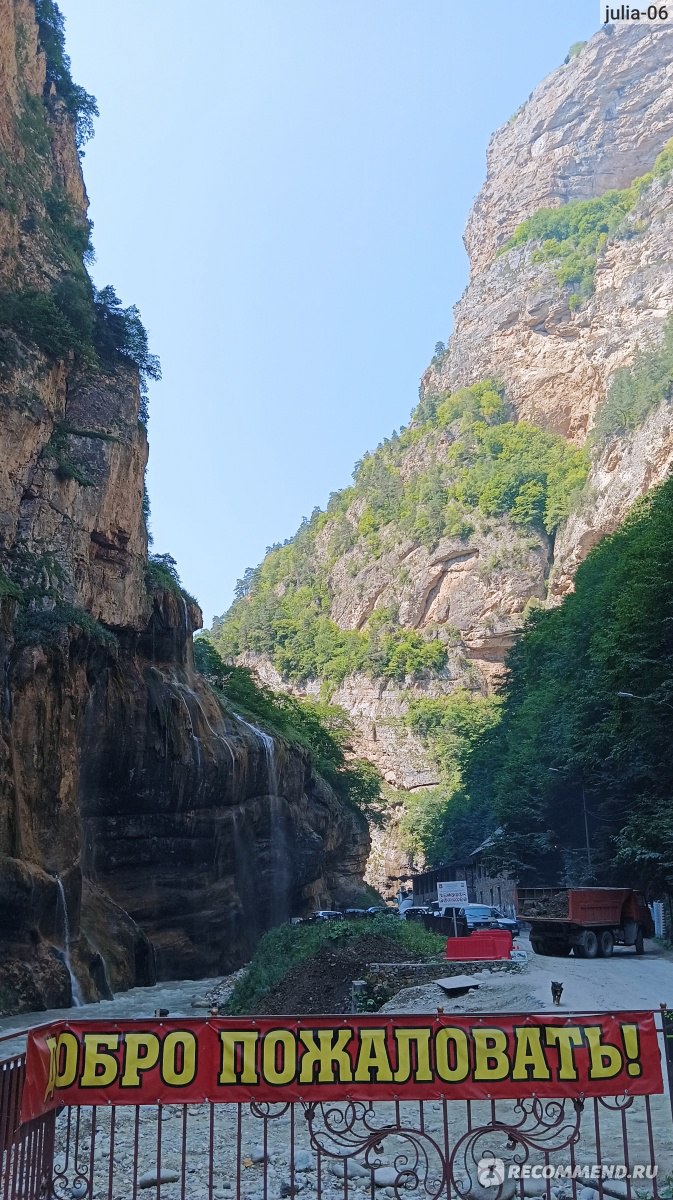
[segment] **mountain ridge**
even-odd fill
[[[471,279],[456,307],[453,333],[422,376],[419,403],[410,424],[357,464],[355,481],[242,581],[239,598],[210,633],[225,656],[249,664],[273,687],[312,694],[328,691],[356,722],[356,752],[376,763],[391,786],[408,792],[437,783],[437,771],[421,742],[403,722],[410,702],[466,690],[477,697],[491,693],[531,605],[556,605],[571,588],[574,571],[594,544],[617,527],[636,499],[667,477],[673,462],[673,422],[667,386],[622,420],[615,397],[625,380],[643,377],[652,355],[666,359],[667,320],[673,308],[672,62],[670,31],[621,28],[598,32],[577,54],[538,85],[524,107],[490,139],[487,178],[468,219],[465,238],[471,264]],[[478,389],[494,392],[508,411],[508,421],[474,409]],[[561,459],[571,465],[553,521],[545,520]],[[439,412],[453,416],[424,441],[418,426]],[[552,210],[544,234],[521,235],[543,210]],[[403,447],[396,476],[390,470],[391,446]],[[611,405],[612,427],[591,432]],[[358,663],[363,633],[370,645]]]

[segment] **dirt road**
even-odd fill
[[[461,996],[453,998],[434,983],[402,990],[385,1005],[383,1011],[398,1013],[429,1013],[441,1006],[446,1013],[546,1012],[600,1012],[614,1010],[655,1009],[664,1001],[673,1008],[673,956],[648,941],[645,956],[637,956],[632,949],[617,949],[609,959],[546,958],[533,953],[526,936],[515,940],[530,955],[526,968],[519,974],[501,974],[485,971],[473,977],[478,987]],[[575,1147],[575,1162],[585,1164],[603,1162],[658,1165],[660,1185],[673,1169],[673,1128],[668,1094],[650,1097],[649,1112],[642,1097],[637,1097],[622,1120],[618,1109],[612,1111],[593,1100],[581,1119],[581,1136]],[[560,1009],[552,1005],[550,981],[560,981],[564,988]],[[627,1195],[625,1184],[613,1184],[612,1196]],[[596,1118],[600,1117],[600,1148],[596,1139]],[[560,1155],[558,1161],[567,1161],[567,1150]],[[583,1200],[589,1200],[591,1192],[585,1191]],[[663,1193],[670,1195],[668,1184]]]
[[[527,937],[523,936],[516,940],[529,954],[528,967],[519,975],[484,973],[475,977],[478,988],[453,1001],[435,984],[403,989],[383,1009],[389,1012],[432,1012],[439,1006],[454,1012],[545,1011],[552,1009],[551,980],[563,983],[561,1011],[599,1011],[656,1008],[663,1002],[673,1007],[673,955],[663,951],[653,942],[646,942],[646,955],[637,956],[631,948],[616,948],[611,958],[590,960],[538,956],[532,951]]]

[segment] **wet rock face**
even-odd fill
[[[361,884],[369,844],[366,824],[314,775],[305,751],[267,739],[223,710],[193,668],[190,639],[202,623],[199,608],[174,591],[148,593],[143,488],[148,442],[140,417],[139,375],[127,363],[104,370],[71,354],[59,360],[5,328],[0,339],[0,1012],[68,1005],[75,984],[86,1001],[159,978],[212,973],[241,963],[260,932],[286,914],[355,899]],[[84,220],[88,204],[70,118],[52,90],[45,92],[46,64],[39,42],[34,0],[0,0],[0,190],[13,200],[0,208],[0,291],[49,290],[73,269],[73,259],[47,209],[47,195],[69,198],[71,221]],[[33,612],[48,613],[55,597],[71,607],[69,622],[31,638],[21,637],[22,608],[7,590],[6,579],[21,584],[32,599]],[[21,135],[26,108],[45,126],[42,140]],[[92,632],[90,617],[105,627]]]
[[[278,739],[269,746],[249,725],[223,714],[212,693],[187,664],[138,658],[121,674],[115,667],[103,673],[92,690],[81,745],[80,792],[84,873],[99,881],[150,937],[154,947],[159,978],[211,974],[237,966],[251,950],[260,933],[278,920],[356,892],[367,849],[366,824],[313,775],[308,755]],[[352,868],[342,862],[346,846],[351,846]]]
[[[6,662],[11,717],[2,724],[7,755],[0,778],[11,803],[6,804],[0,872],[0,1009],[68,1004],[71,984],[62,959],[65,951],[86,1000],[113,990],[161,979],[212,974],[231,969],[248,957],[260,933],[280,920],[315,907],[356,901],[370,844],[365,821],[314,774],[307,753],[278,739],[264,738],[260,731],[224,712],[190,661],[193,608],[172,592],[155,595],[153,619],[141,635],[126,630],[117,653],[92,652],[83,638],[65,637],[62,647],[22,650]],[[56,878],[61,880],[69,928],[66,934]],[[34,978],[26,965],[37,951],[40,969]]]

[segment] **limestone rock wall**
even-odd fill
[[[657,345],[673,305],[673,181],[657,178],[598,256],[594,293],[579,309],[571,310],[568,290],[557,282],[553,263],[535,262],[533,245],[498,254],[519,223],[542,208],[602,195],[607,189],[624,187],[652,168],[655,158],[673,134],[673,35],[669,29],[622,26],[599,31],[577,55],[541,82],[521,109],[492,137],[487,154],[487,177],[468,218],[464,241],[470,258],[471,280],[454,310],[454,328],[445,352],[434,358],[421,380],[421,396],[453,391],[492,376],[502,382],[516,416],[584,445],[617,368],[631,364],[638,352]],[[402,626],[422,630],[434,625],[450,653],[447,668],[431,677],[393,682],[352,675],[333,695],[355,718],[357,751],[378,764],[388,782],[403,789],[432,785],[437,776],[422,747],[399,723],[410,698],[437,695],[464,686],[483,693],[493,688],[530,604],[555,603],[572,588],[573,572],[594,544],[618,525],[637,498],[668,476],[673,460],[673,412],[665,403],[638,429],[593,452],[590,476],[580,505],[552,540],[536,535],[524,538],[505,520],[480,523],[468,539],[445,539],[432,551],[383,529],[379,557],[367,556],[361,545],[339,557],[330,572],[331,617],[344,629],[361,629],[376,607],[395,607]],[[410,447],[400,472],[404,478],[429,465],[448,448],[439,437],[430,448],[421,440]],[[285,685],[268,664],[255,659],[256,665],[275,686]],[[353,526],[360,515],[356,503],[346,516]],[[321,535],[327,545],[331,532],[329,523]]]
[[[552,73],[537,86],[515,115],[492,136],[487,153],[487,177],[469,217],[464,238],[474,277],[489,267],[499,248],[519,223],[542,207],[555,207],[570,200],[593,198],[612,188],[622,188],[649,169],[658,151],[673,134],[673,114],[670,95],[673,76],[670,29],[621,24],[598,31],[577,55]]]
[[[21,325],[0,324],[0,1013],[68,1004],[75,987],[86,1000],[159,978],[203,975],[233,969],[249,956],[259,934],[284,916],[359,898],[370,840],[365,821],[315,775],[307,752],[278,738],[272,742],[221,704],[192,666],[192,633],[201,626],[201,611],[177,590],[147,587],[147,536],[143,514],[143,482],[148,450],[136,370],[122,363],[103,369],[89,355],[41,351]],[[34,0],[0,0],[0,298],[43,292],[84,277],[68,231],[85,220],[87,203],[71,120],[46,78],[46,63],[39,42]]]

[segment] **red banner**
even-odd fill
[[[239,1019],[63,1022],[29,1032],[22,1118],[25,1122],[58,1105],[134,1104],[269,1101],[429,1099],[472,1099],[650,1094],[663,1092],[660,1056],[653,1012],[562,1016],[504,1014],[471,1016],[376,1016]]]

